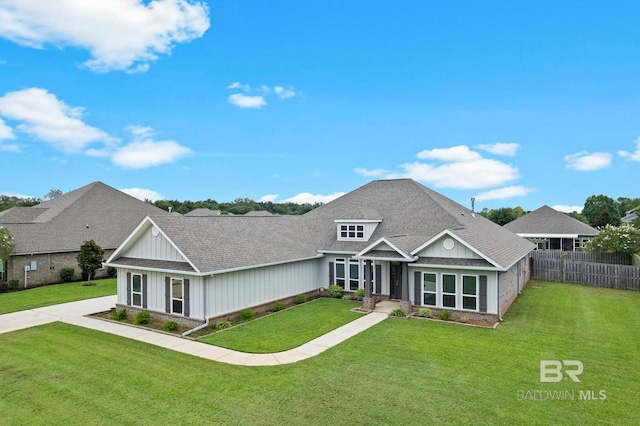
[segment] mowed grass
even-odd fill
[[[0,314],[2,314],[57,304],[111,295],[116,294],[116,278],[107,278],[109,279],[92,280],[92,286],[84,286],[85,282],[77,282],[61,284],[56,284],[14,292],[0,294]]]
[[[283,351],[294,348],[358,318],[363,315],[349,310],[362,305],[348,301],[332,299],[320,299],[299,305],[247,323],[197,339],[202,342],[239,351],[253,353],[270,353]]]
[[[497,330],[489,330],[428,321],[390,318],[315,357],[290,365],[263,367],[232,366],[202,359],[104,333],[57,323],[0,335],[0,418],[5,425],[46,424],[84,425],[173,424],[349,425],[396,424],[542,424],[640,424],[640,374],[637,361],[640,354],[640,293],[549,283],[533,283],[525,289]],[[580,360],[585,364],[581,382],[539,383],[539,363],[541,359]],[[576,400],[518,400],[518,392],[527,390],[576,391]],[[606,400],[579,400],[579,390],[606,392]]]

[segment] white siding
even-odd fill
[[[215,275],[206,278],[208,311],[207,316],[211,317],[225,314],[314,290],[326,285],[324,276],[321,272],[322,260],[310,260]]]
[[[152,231],[153,227],[149,227],[145,232],[133,245],[129,250],[122,254],[123,257],[128,257],[146,259],[152,259],[178,261],[186,262],[186,260],[164,236],[160,232],[154,237]]]
[[[457,306],[461,306],[462,300],[462,275],[473,275],[477,276],[482,275],[487,275],[487,313],[492,314],[498,314],[497,271],[468,270],[425,268],[415,267],[410,265],[409,270],[409,298],[414,305],[421,306],[422,300],[415,301],[414,292],[415,276],[414,271],[433,273],[437,274],[440,283],[442,274],[451,274],[456,276],[456,302]],[[436,298],[436,308],[441,308],[442,299],[441,292],[441,286],[439,286]]]
[[[464,258],[479,259],[481,257],[461,243],[447,235],[445,235],[434,242],[419,252],[417,256],[424,257],[458,258]],[[450,250],[444,249],[443,242],[447,239],[452,239],[454,242],[454,247]]]

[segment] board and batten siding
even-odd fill
[[[134,243],[132,247],[122,254],[122,256],[126,257],[146,259],[154,259],[176,261],[180,261],[185,262],[186,260],[164,236],[160,233],[154,236],[152,231],[154,227],[150,226],[138,240]]]
[[[127,268],[118,268],[117,280],[118,304],[127,305],[127,273],[144,275],[142,274],[147,274],[147,310],[165,313],[166,309],[165,296],[165,277],[189,279],[189,308],[190,313],[189,317],[204,320],[202,297],[203,289],[203,278],[198,276],[151,271],[145,271]]]
[[[497,271],[475,270],[447,269],[423,267],[409,265],[409,285],[410,299],[415,306],[422,306],[423,300],[415,300],[415,294],[414,290],[415,280],[415,271],[437,274],[440,284],[442,274],[456,275],[456,290],[457,298],[456,303],[461,306],[462,300],[462,275],[469,275],[478,276],[483,275],[487,276],[487,314],[498,314],[498,307],[497,303],[498,299],[497,276]],[[442,299],[441,290],[440,286],[437,295],[437,308],[441,307],[440,303]]]
[[[213,275],[206,278],[208,311],[206,316],[214,317],[226,314],[315,290],[325,285],[320,270],[322,263],[319,259],[308,260]]]
[[[461,243],[447,235],[444,235],[419,252],[417,255],[421,257],[459,258],[476,259],[481,259],[481,257]],[[448,251],[444,246],[444,241],[451,238],[454,242],[454,247]]]

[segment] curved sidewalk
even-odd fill
[[[372,312],[296,348],[282,352],[267,354],[255,354],[240,352],[145,329],[88,317],[84,315],[110,310],[116,304],[116,295],[67,303],[7,314],[0,315],[0,334],[58,321],[113,334],[151,344],[176,351],[223,363],[238,365],[263,366],[290,364],[315,356],[382,321],[389,316],[385,313]]]

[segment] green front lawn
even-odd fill
[[[349,301],[330,299],[319,299],[281,311],[265,317],[198,339],[199,341],[239,351],[253,353],[270,353],[283,351],[294,348],[360,317],[362,314],[349,311],[361,305]]]
[[[637,361],[640,355],[640,293],[583,287],[569,284],[533,283],[526,288],[496,331],[428,321],[390,318],[315,357],[288,366],[250,367],[221,364],[105,333],[57,323],[0,335],[0,417],[5,425],[44,424],[86,425],[117,424],[289,424],[294,425],[337,424],[518,424],[640,424],[640,374]],[[539,383],[539,362],[546,360],[581,360],[585,366],[579,382]],[[575,392],[575,400],[518,400],[519,391]],[[605,390],[606,400],[579,400],[580,392],[595,391],[598,397]]]
[[[51,285],[13,292],[0,294],[0,314],[32,309],[57,304],[87,299],[111,295],[116,295],[116,278],[106,278],[108,279],[92,280],[92,286],[84,286],[85,282],[79,282]]]

